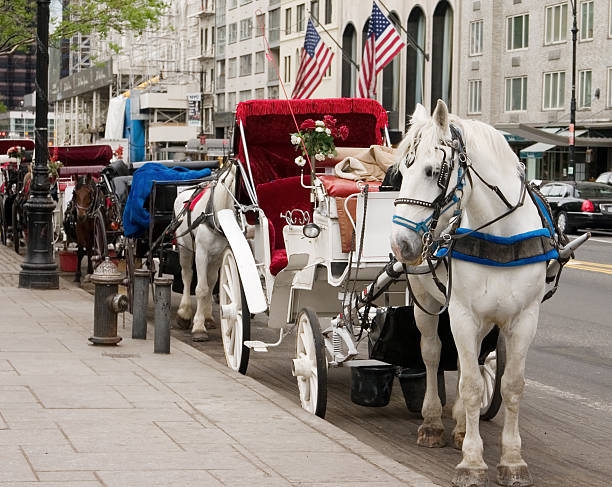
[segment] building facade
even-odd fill
[[[461,116],[481,120],[513,132],[512,126],[524,124],[540,128],[544,132],[566,135],[569,126],[572,74],[572,7],[570,1],[548,0],[506,0],[497,2],[463,1],[461,13],[461,34],[460,97],[456,109]],[[612,137],[612,0],[577,0],[577,11],[576,114],[576,132],[577,136]],[[526,164],[529,179],[561,179],[574,177],[568,165],[568,145],[537,144],[538,139],[526,140],[508,135],[511,143]],[[576,147],[576,179],[590,179],[612,166],[612,151],[606,146],[592,147]]]
[[[10,110],[20,110],[24,105],[24,96],[34,90],[35,86],[35,79],[36,57],[33,48],[25,52],[19,52],[5,56],[0,56],[0,101]]]

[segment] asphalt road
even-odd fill
[[[527,388],[521,407],[520,421],[524,455],[537,486],[542,487],[575,486],[608,487],[612,484],[612,465],[610,461],[612,446],[612,402],[612,234],[597,234],[583,246],[565,270],[558,293],[542,307],[538,332],[529,354],[526,368]],[[399,383],[395,382],[391,404],[382,408],[366,408],[350,403],[350,371],[346,369],[331,369],[329,375],[327,420],[356,436],[380,451],[429,477],[442,485],[449,485],[454,467],[460,460],[460,452],[449,446],[442,449],[424,449],[416,446],[416,432],[421,420],[418,414],[410,413],[405,406]],[[267,353],[252,353],[247,374],[299,403],[296,383],[291,375],[290,364],[296,339],[290,335],[282,346]],[[480,422],[485,448],[485,460],[489,466],[491,485],[495,484],[495,467],[499,458],[499,438],[503,416],[502,412],[490,422]],[[443,411],[448,441],[453,425],[450,408],[455,395],[456,374],[446,372],[447,404]],[[211,330],[211,341],[193,345],[224,363],[224,358],[218,330]],[[276,342],[276,331],[268,329],[261,318],[253,320],[252,338]],[[189,337],[175,329],[174,335],[190,343]]]

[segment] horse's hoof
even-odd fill
[[[418,430],[417,441],[417,445],[420,446],[430,448],[440,448],[445,447],[446,443],[443,437],[444,429],[430,426],[421,425]]]
[[[533,485],[533,480],[526,465],[511,466],[501,465],[497,465],[497,483],[502,486],[511,487],[528,487]]]
[[[178,329],[186,330],[191,328],[191,320],[180,317],[182,316],[177,315],[176,321],[176,325]]]
[[[205,322],[205,327],[208,329],[213,329],[218,328],[213,320],[208,320],[208,318]]]
[[[209,339],[208,333],[205,331],[201,331],[203,332],[198,332],[192,333],[192,341],[197,342],[201,342],[208,341]]]
[[[465,436],[465,432],[453,432],[453,445],[455,449],[461,450]]]
[[[488,471],[485,467],[480,469],[474,468],[456,467],[454,477],[451,483],[452,487],[488,487]]]

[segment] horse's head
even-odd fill
[[[412,265],[420,263],[423,250],[424,238],[437,236],[449,223],[457,203],[454,197],[457,190],[455,182],[459,183],[458,172],[459,165],[456,160],[459,152],[458,136],[455,128],[450,126],[448,108],[440,99],[431,118],[423,106],[419,104],[411,117],[411,126],[405,138],[400,145],[398,161],[392,169],[401,173],[402,181],[399,197],[395,202],[395,213],[393,220],[391,239],[392,250],[399,261]]]
[[[79,178],[79,179],[75,188],[73,197],[76,208],[77,222],[84,222],[88,217],[91,212],[94,201],[94,189],[92,180],[89,174],[86,178]]]

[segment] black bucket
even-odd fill
[[[389,403],[391,396],[393,381],[395,374],[395,367],[392,365],[381,365],[377,366],[351,367],[351,401],[358,405],[370,407],[380,407],[385,406]]]
[[[421,412],[426,388],[426,373],[423,369],[401,368],[399,372],[398,376],[407,408],[412,412]],[[446,402],[446,397],[444,375],[444,371],[438,371],[438,393],[443,407]]]

